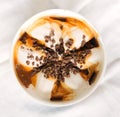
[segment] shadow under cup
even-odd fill
[[[15,75],[20,84],[25,91],[40,102],[42,104],[53,106],[64,106],[73,104],[81,101],[90,95],[94,91],[97,86],[99,81],[103,74],[105,67],[105,58],[103,44],[98,34],[91,24],[87,22],[85,18],[80,15],[73,12],[67,10],[57,9],[50,10],[41,12],[34,16],[24,23],[18,31],[14,39],[12,49],[12,56],[11,58],[12,68]]]

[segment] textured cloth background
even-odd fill
[[[120,117],[120,0],[58,0],[4,0],[0,0],[0,117],[58,117],[114,117]],[[29,18],[35,14],[39,12],[48,9],[52,8],[62,8],[71,10],[79,13],[89,20],[89,22],[93,24],[100,34],[104,43],[106,52],[107,61],[107,66],[106,71],[103,78],[98,87],[92,95],[82,102],[72,106],[59,108],[49,107],[44,106],[39,104],[31,99],[19,86],[14,76],[11,72],[10,64],[9,62],[10,56],[10,51],[13,38],[20,26]]]

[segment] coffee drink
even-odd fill
[[[97,78],[100,73],[101,68],[103,60],[103,53],[97,32],[84,20],[75,18],[71,16],[63,16],[55,15],[49,14],[51,15],[41,17],[37,19],[33,22],[20,31],[19,36],[17,40],[14,45],[13,59],[14,63],[14,69],[17,77],[19,81],[26,91],[32,95],[33,95],[39,99],[50,101],[69,101],[75,98],[80,95],[80,91],[84,92],[85,90],[90,88],[97,82]]]

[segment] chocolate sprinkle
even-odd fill
[[[32,64],[33,65],[36,63],[33,61]]]
[[[54,34],[54,30],[52,28],[49,35],[52,36],[56,35]]]
[[[55,46],[53,45],[49,46],[52,48]]]
[[[69,40],[68,38],[68,40],[65,44],[69,49],[72,45],[74,41],[71,37]]]
[[[55,43],[55,39],[50,40],[53,42],[51,43]]]
[[[36,61],[39,61],[39,57],[37,55],[35,58]]]
[[[63,44],[64,43],[59,43],[61,44],[56,44],[55,46],[55,50],[59,53],[57,54],[63,54],[65,50]]]
[[[45,38],[45,42],[47,42],[51,40],[51,36],[47,35],[43,38]]]
[[[39,64],[36,64],[37,67],[39,67]]]
[[[27,58],[30,59],[34,59],[34,56],[32,54],[28,54]]]
[[[26,63],[28,66],[30,63],[30,61],[27,60]]]

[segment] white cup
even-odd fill
[[[53,106],[57,107],[71,105],[81,101],[88,97],[89,95],[93,93],[93,92],[96,88],[97,87],[99,82],[100,82],[100,80],[103,76],[103,74],[105,70],[105,56],[103,43],[100,37],[98,35],[98,41],[100,45],[101,55],[101,60],[102,60],[98,75],[97,75],[95,83],[93,85],[86,87],[83,86],[83,88],[82,88],[82,84],[79,90],[75,91],[77,92],[77,96],[73,99],[69,101],[52,102],[52,101],[42,98],[35,96],[38,94],[34,94],[38,92],[34,92],[32,93],[21,84],[16,75],[14,64],[14,49],[16,48],[14,48],[17,41],[20,37],[21,36],[21,32],[25,31],[29,25],[33,24],[36,20],[45,16],[56,16],[69,17],[77,19],[83,21],[85,21],[90,28],[96,32],[95,28],[89,23],[88,22],[88,21],[79,14],[75,13],[71,11],[60,9],[52,9],[50,10],[44,11],[37,14],[24,23],[20,28],[15,36],[12,46],[11,55],[11,62],[13,74],[14,74],[20,85],[25,91],[26,92],[32,97],[34,98],[32,99],[35,99],[42,104],[49,106]]]

